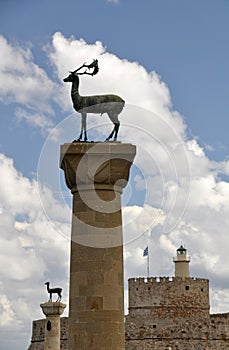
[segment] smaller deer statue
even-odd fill
[[[122,98],[116,95],[108,94],[104,95],[82,96],[79,93],[79,76],[85,74],[93,76],[98,73],[99,69],[98,64],[98,60],[93,60],[93,62],[88,65],[84,63],[81,67],[72,72],[71,71],[69,76],[63,79],[64,82],[72,82],[71,96],[73,104],[74,109],[81,114],[81,131],[79,137],[73,142],[81,141],[83,135],[84,133],[84,141],[87,142],[87,134],[86,121],[87,113],[91,113],[100,114],[107,113],[107,114],[114,126],[113,130],[107,138],[106,141],[109,141],[114,135],[114,141],[116,141],[120,125],[119,121],[118,116],[123,109],[125,102]],[[82,72],[79,71],[83,68],[87,68]],[[89,72],[93,68],[93,72]]]
[[[50,282],[46,282],[45,285],[47,285],[47,290],[49,294],[50,298],[49,297],[49,302],[52,302],[52,294],[58,294],[58,297],[56,301],[57,302],[61,301],[62,297],[61,292],[62,292],[62,288],[49,288]]]

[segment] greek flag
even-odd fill
[[[144,249],[143,253],[143,257],[148,256],[148,246]]]

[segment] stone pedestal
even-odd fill
[[[70,273],[69,318],[69,350],[125,350],[124,328],[123,267],[122,225],[121,210],[121,194],[128,181],[129,171],[136,153],[136,147],[130,144],[112,143],[75,143],[61,145],[61,155],[60,166],[64,170],[66,183],[73,195],[72,225]]]
[[[42,310],[46,317],[45,324],[45,333],[44,350],[59,350],[60,348],[60,317],[64,311],[66,305],[60,302],[47,302],[39,305],[42,309]]]

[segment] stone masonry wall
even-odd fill
[[[137,320],[137,322],[127,316],[125,325],[126,327],[126,350],[229,350],[229,313],[224,314],[218,314],[210,315],[210,319],[202,319],[190,320],[186,318],[175,320],[157,319]],[[31,345],[28,350],[44,350],[44,319],[42,320],[33,321],[33,329]],[[68,317],[61,317],[61,350],[67,350],[68,326]]]
[[[135,278],[129,279],[129,314],[133,317],[147,317],[170,318],[188,317],[195,318],[209,318],[209,281],[206,279],[201,279],[187,278],[183,279],[179,277],[167,278],[169,277],[160,277],[158,278]]]
[[[42,320],[34,320],[32,324],[32,334],[31,343],[28,349],[29,350],[43,350],[44,348],[44,343],[45,325],[45,319],[40,319]]]
[[[180,339],[170,340],[155,340],[146,340],[142,341],[140,340],[131,342],[131,345],[129,342],[125,345],[127,350],[228,350],[228,340],[227,342],[219,340],[215,340],[203,341],[198,339],[196,340],[184,340]]]
[[[154,350],[163,349],[172,350],[192,350],[197,349],[204,350],[208,349],[221,350],[225,350],[229,348],[229,314],[225,314],[224,316],[218,317],[218,315],[211,316],[209,319],[199,319],[191,320],[187,318],[170,320],[162,319],[151,319],[146,322],[134,319],[127,319],[126,324],[126,350],[135,350],[140,349],[145,350],[149,349]]]
[[[44,350],[44,345],[45,325],[45,319],[40,319],[42,320],[37,320],[33,321],[32,330],[32,334],[31,343],[28,349],[29,350]],[[60,328],[61,332],[60,336],[61,340],[61,345],[60,350],[67,350],[68,330],[68,317],[61,317],[60,320]]]

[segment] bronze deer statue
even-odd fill
[[[72,82],[71,95],[74,109],[81,114],[81,131],[78,139],[73,142],[80,142],[84,133],[84,141],[87,142],[87,134],[86,123],[87,113],[101,113],[99,114],[107,113],[111,121],[114,125],[113,129],[109,136],[107,137],[106,141],[109,141],[114,135],[114,141],[116,141],[120,125],[119,121],[118,116],[123,109],[125,102],[122,98],[116,95],[110,95],[112,94],[105,95],[83,96],[79,95],[79,75],[87,74],[92,76],[98,73],[99,70],[98,65],[98,60],[94,60],[90,65],[84,64],[73,72],[70,72],[69,76],[63,79],[64,82]],[[86,68],[85,72],[80,72],[81,68]],[[92,68],[93,72],[89,72]]]
[[[47,292],[49,293],[50,299],[49,297],[49,302],[52,302],[52,294],[58,294],[58,299],[55,301],[57,302],[61,301],[62,297],[61,292],[62,292],[62,288],[49,288],[50,282],[46,282],[45,284],[47,287]]]

